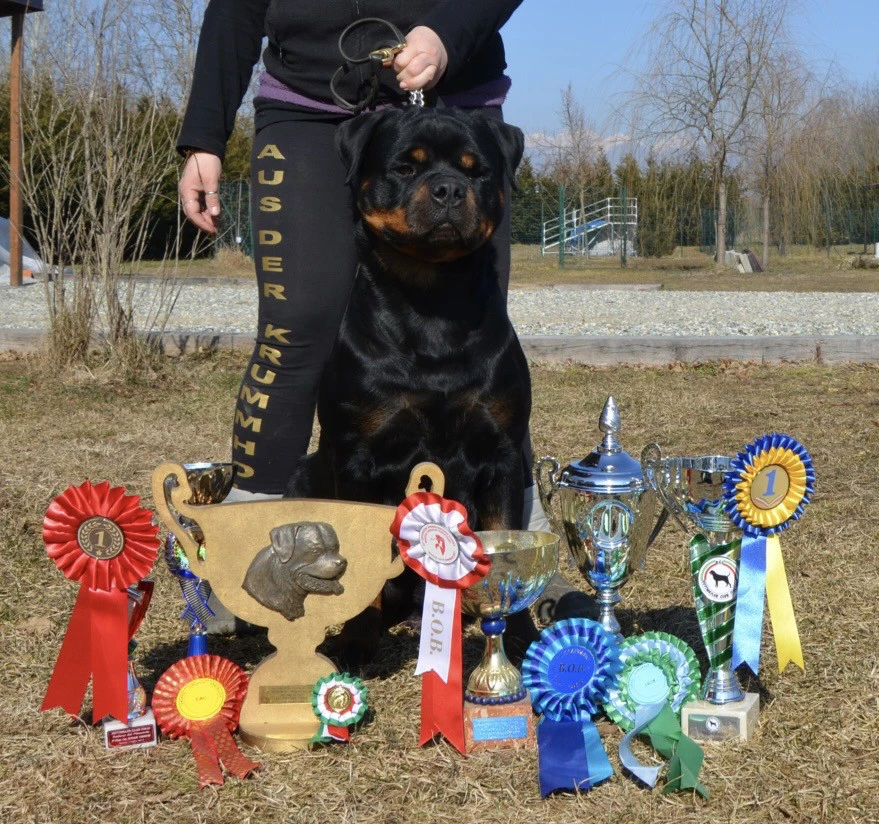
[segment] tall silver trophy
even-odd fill
[[[722,483],[732,464],[731,456],[707,455],[692,457],[665,457],[656,443],[645,446],[641,457],[644,476],[654,489],[665,508],[689,537],[691,583],[702,637],[708,654],[709,671],[704,683],[703,698],[706,706],[689,708],[690,737],[705,740],[729,738],[747,738],[756,721],[758,706],[757,695],[744,692],[732,666],[732,643],[737,591],[741,534],[726,514]],[[732,705],[722,712],[720,705]]]
[[[599,420],[599,428],[603,435],[602,443],[582,460],[571,463],[562,471],[556,457],[544,457],[538,462],[537,479],[542,503],[556,532],[565,536],[568,547],[581,572],[595,590],[600,611],[599,622],[622,641],[622,633],[613,609],[621,599],[619,591],[634,568],[645,569],[647,549],[661,529],[667,516],[664,509],[654,524],[656,494],[643,476],[641,464],[622,449],[618,439],[621,426],[619,413],[614,397],[608,397]]]

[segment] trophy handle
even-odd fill
[[[552,503],[559,486],[560,466],[559,462],[553,456],[544,456],[538,460],[535,473],[540,502],[555,533],[559,536],[562,543],[568,550],[568,564],[572,565],[574,557],[565,531],[560,520],[556,515]]]
[[[431,486],[430,492],[442,496],[444,492],[445,481],[444,474],[438,465],[430,462],[423,462],[414,466],[410,474],[406,489],[406,497],[419,491],[422,487],[423,480],[425,476],[429,479]]]
[[[674,499],[667,491],[659,480],[661,469],[662,453],[659,445],[654,442],[646,445],[641,454],[641,463],[643,475],[664,506],[665,520],[661,515],[649,539],[648,546],[652,543],[661,530],[667,518],[667,513],[671,514],[682,530],[689,536],[691,532],[684,518],[685,514]]]
[[[201,566],[198,556],[198,546],[181,522],[177,514],[171,510],[165,492],[165,480],[174,476],[177,485],[170,492],[171,502],[177,512],[197,521],[197,513],[191,510],[186,501],[192,494],[184,467],[178,464],[166,463],[156,468],[152,474],[152,483],[153,503],[161,521],[173,534],[185,553],[191,569],[196,570]]]

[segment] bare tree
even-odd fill
[[[177,109],[149,94],[151,80],[161,67],[144,65],[145,22],[138,7],[124,0],[84,0],[75,4],[59,4],[35,26],[29,41],[41,61],[33,61],[24,86],[23,127],[25,138],[23,193],[30,211],[41,256],[51,264],[56,275],[46,285],[51,327],[50,353],[56,366],[84,359],[95,337],[103,341],[111,355],[125,367],[136,366],[144,351],[135,330],[135,289],[132,275],[145,252],[153,224],[153,214],[163,185],[175,172],[179,160],[174,149]],[[162,281],[154,305],[144,308],[147,328],[160,332],[176,299],[176,288],[167,280]]]
[[[557,183],[577,192],[581,213],[585,215],[586,199],[586,189],[600,155],[600,139],[588,122],[583,108],[576,98],[573,87],[570,83],[561,93],[561,103],[558,113],[561,129],[554,134],[532,135],[530,141],[542,158],[541,171]]]
[[[654,147],[663,152],[698,149],[712,165],[715,182],[717,207],[716,236],[717,261],[723,263],[726,250],[727,202],[727,171],[747,141],[747,120],[754,112],[755,92],[771,60],[771,55],[787,37],[787,28],[796,0],[668,0],[650,29],[643,49],[646,69],[638,75],[629,102],[634,118],[634,131],[641,140],[651,141]]]
[[[749,150],[756,190],[761,200],[762,240],[762,267],[767,270],[769,263],[771,201],[774,190],[783,184],[782,163],[790,151],[792,143],[799,133],[799,127],[811,113],[819,99],[813,73],[796,52],[787,51],[776,53],[759,78],[755,90],[754,116]],[[786,164],[785,171],[793,168]]]

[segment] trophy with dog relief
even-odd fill
[[[682,708],[682,726],[685,734],[694,740],[719,741],[730,739],[748,740],[756,726],[759,710],[759,695],[744,692],[732,666],[733,634],[738,584],[741,533],[729,516],[724,495],[724,481],[734,462],[729,456],[666,457],[656,443],[644,447],[641,458],[644,474],[669,513],[690,538],[689,547],[691,582],[701,634],[708,654],[709,668],[700,701],[691,702]]]
[[[340,624],[362,612],[375,600],[387,580],[400,574],[404,568],[401,558],[393,556],[389,529],[396,513],[395,507],[357,502],[304,499],[278,499],[193,506],[189,501],[193,495],[184,466],[166,463],[153,471],[153,494],[159,517],[176,536],[194,574],[209,582],[222,603],[238,618],[268,629],[268,639],[277,650],[255,668],[240,712],[239,730],[243,741],[267,751],[285,751],[309,747],[323,727],[313,708],[313,692],[318,680],[337,672],[333,662],[316,652],[330,626]],[[443,474],[433,464],[421,464],[413,468],[408,491],[415,491],[425,474],[438,484]],[[183,518],[197,523],[204,538],[203,553]],[[166,483],[171,487],[165,498]]]
[[[566,537],[569,549],[581,572],[595,590],[600,611],[599,622],[622,643],[623,637],[613,609],[621,599],[619,591],[635,568],[645,569],[647,550],[662,528],[667,516],[663,511],[654,524],[656,493],[644,478],[640,464],[621,448],[618,438],[621,426],[619,413],[614,397],[608,397],[599,419],[599,428],[603,435],[602,443],[582,460],[571,463],[563,471],[555,457],[541,457],[537,467],[537,481],[542,503],[554,528]],[[557,497],[560,514],[552,505]]]

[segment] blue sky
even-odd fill
[[[560,92],[570,81],[573,85],[576,95],[598,131],[615,130],[609,122],[612,108],[609,102],[622,88],[622,78],[613,76],[617,67],[632,59],[632,54],[660,4],[643,0],[525,0],[503,30],[507,53],[508,71],[513,80],[513,87],[505,105],[505,118],[528,132],[557,130]],[[836,60],[851,79],[861,82],[879,77],[879,3],[875,0],[806,0],[805,14],[796,23],[797,39],[808,52],[821,61]]]

